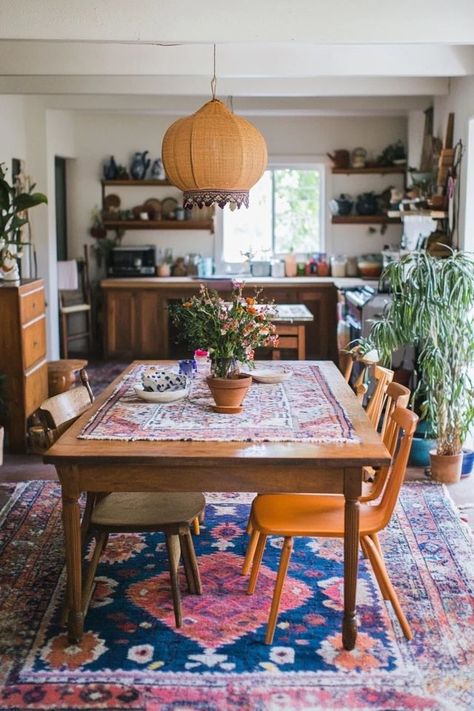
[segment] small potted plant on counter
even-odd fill
[[[422,413],[431,424],[436,438],[436,450],[430,452],[431,472],[434,479],[451,484],[460,478],[463,456],[463,444],[474,419],[474,390],[470,372],[474,364],[474,256],[463,252],[452,251],[446,259],[438,259],[425,252],[413,252],[388,266],[383,275],[392,291],[392,301],[387,307],[382,319],[373,325],[370,338],[385,362],[390,362],[393,351],[400,346],[413,344],[417,350],[420,381],[417,391],[423,394]]]
[[[251,384],[251,376],[240,374],[240,365],[245,365],[252,369],[255,349],[259,347],[271,347],[277,344],[278,338],[275,333],[275,327],[271,320],[273,313],[271,304],[265,303],[259,300],[261,291],[256,290],[253,297],[244,297],[241,285],[235,284],[228,300],[221,298],[218,293],[202,285],[198,294],[172,309],[172,317],[181,330],[182,336],[192,348],[204,348],[208,351],[211,362],[211,372],[207,382],[216,403],[214,408],[217,412],[236,413],[241,411],[244,398]]]

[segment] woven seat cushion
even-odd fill
[[[147,492],[121,492],[119,493],[111,493],[99,501],[94,507],[91,518],[92,525],[104,527],[155,527],[158,531],[160,527],[176,523],[190,523],[203,509],[205,505],[205,499],[202,493],[185,492],[175,493]]]

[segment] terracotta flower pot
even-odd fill
[[[216,378],[211,376],[206,379],[216,404],[213,408],[216,412],[229,414],[242,412],[242,403],[249,388],[252,382],[252,376],[240,375],[236,378],[227,379],[223,378]]]
[[[431,450],[430,455],[431,475],[434,480],[447,484],[457,483],[460,479],[462,466],[463,456],[462,452],[455,455],[440,455],[436,454],[436,450]]]

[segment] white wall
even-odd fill
[[[4,162],[8,169],[7,178],[10,183],[11,177],[11,158],[26,159],[25,113],[25,99],[21,96],[0,96],[0,162]]]
[[[47,342],[49,359],[57,359],[59,354],[58,302],[57,281],[54,160],[56,155],[67,157],[74,156],[74,136],[71,115],[66,112],[45,110],[45,100],[41,97],[26,97],[25,126],[27,149],[27,171],[36,181],[38,190],[45,192],[48,197],[48,208],[38,207],[30,212],[30,218],[33,242],[37,257],[38,276],[45,280],[47,308]]]
[[[288,157],[294,159],[310,155],[320,156],[328,164],[326,194],[328,199],[343,192],[355,195],[368,190],[379,191],[391,185],[403,186],[403,178],[398,176],[332,176],[326,153],[338,148],[352,149],[361,145],[369,151],[369,158],[375,158],[386,145],[400,139],[406,143],[407,121],[401,117],[267,117],[257,116],[250,119],[261,130],[267,141],[270,156]],[[117,162],[128,164],[133,151],[148,149],[153,157],[160,156],[162,135],[176,117],[170,116],[85,112],[76,112],[74,116],[76,159],[70,173],[70,233],[72,256],[81,256],[84,243],[93,244],[94,240],[89,235],[92,208],[101,202],[100,183],[102,161],[113,154]],[[398,244],[402,229],[397,225],[389,227],[384,235],[380,235],[380,226],[375,226],[377,234],[370,234],[367,226],[331,225],[328,208],[326,243],[328,251],[353,255],[380,250],[387,243]],[[207,231],[127,231],[122,244],[153,244],[162,249],[171,247],[175,256],[195,251],[205,256],[213,255],[214,237]],[[172,188],[116,188],[112,191],[119,195],[124,209],[130,208],[151,197],[179,196],[178,192]]]
[[[474,119],[474,76],[451,79],[449,95],[444,97],[436,97],[435,102],[434,131],[436,135],[444,140],[448,113],[455,112],[454,133],[454,142],[461,139],[465,148],[465,152],[461,167],[460,215],[458,228],[459,232],[459,246],[474,252],[474,217],[472,204],[474,197],[472,192],[474,188],[474,170],[473,166],[474,160],[474,131],[468,129],[470,120]],[[468,191],[467,182],[468,172],[470,178]],[[466,213],[468,201],[470,210]],[[469,133],[472,137],[469,142]]]

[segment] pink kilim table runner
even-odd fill
[[[135,395],[134,386],[141,385],[142,373],[150,366],[146,365],[136,366],[123,380],[82,431],[78,438],[99,440],[200,441],[227,441],[341,443],[357,440],[347,414],[335,397],[318,366],[291,362],[292,377],[283,383],[270,385],[253,383],[245,399],[242,413],[229,415],[215,413],[212,408],[213,401],[204,377],[197,375],[193,381],[189,397],[170,404],[157,404],[144,402]],[[265,369],[273,365],[265,363]]]

